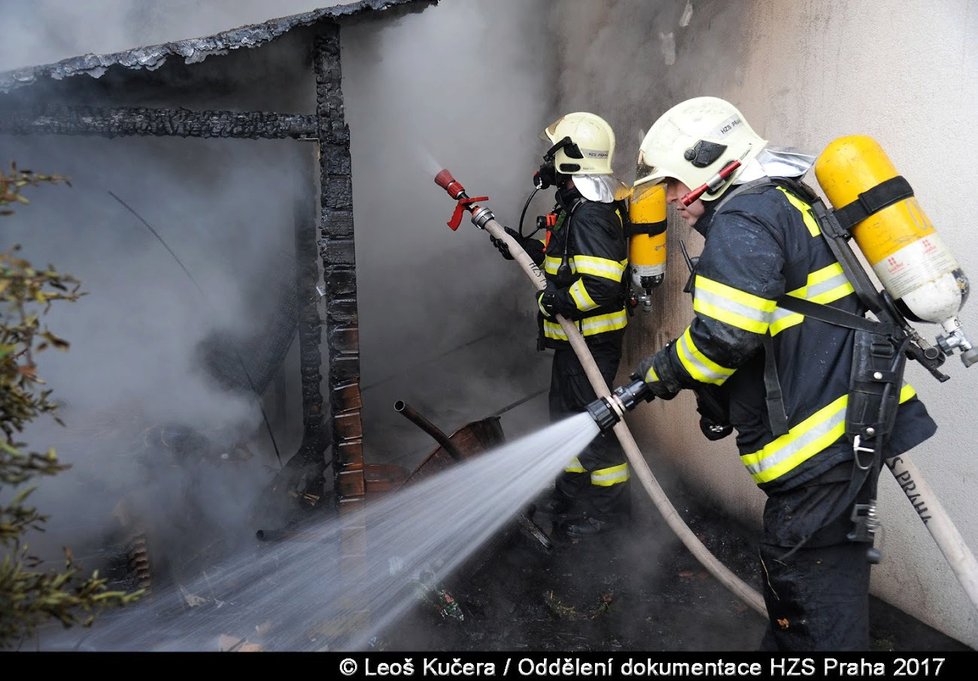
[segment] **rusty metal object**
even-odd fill
[[[366,464],[364,471],[366,486],[366,491],[368,498],[374,498],[388,492],[394,491],[404,484],[410,472],[405,468],[394,464]]]
[[[395,410],[430,435],[438,442],[439,447],[429,454],[406,479],[404,483],[410,483],[428,477],[441,471],[457,462],[475,456],[503,443],[505,439],[499,417],[491,417],[467,424],[449,436],[435,426],[427,419],[403,401],[397,400],[394,405]]]
[[[467,424],[449,436],[435,426],[427,419],[403,401],[398,399],[393,406],[395,410],[434,438],[439,445],[405,480],[406,485],[438,473],[455,464],[483,453],[503,443],[505,438],[498,416],[492,416]],[[517,520],[520,530],[537,542],[548,552],[552,550],[553,544],[546,532],[524,513],[520,513]]]

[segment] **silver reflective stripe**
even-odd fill
[[[629,468],[627,463],[594,471],[590,475],[592,485],[601,486],[610,486],[626,482],[630,476]]]
[[[696,302],[704,303],[723,310],[729,313],[733,313],[765,325],[768,322],[770,314],[762,310],[736,302],[730,298],[707,290],[703,287],[697,287],[694,294]]]
[[[830,445],[844,434],[847,395],[843,395],[794,427],[786,434],[765,445],[762,450],[741,456],[742,461],[757,483],[768,482],[782,476]]]
[[[721,384],[734,373],[734,369],[728,368],[711,361],[694,346],[688,327],[678,341],[677,353],[682,365],[695,380],[705,383]]]

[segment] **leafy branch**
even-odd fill
[[[34,633],[38,627],[54,619],[66,627],[91,624],[101,609],[129,604],[143,595],[141,591],[130,593],[107,590],[107,581],[96,572],[85,576],[66,547],[63,570],[42,570],[42,560],[31,554],[24,537],[30,531],[43,531],[48,517],[27,502],[35,487],[28,484],[37,477],[57,475],[70,467],[59,460],[54,449],[33,452],[17,439],[28,425],[44,413],[60,423],[50,391],[39,375],[35,357],[48,348],[67,352],[70,343],[40,323],[55,302],[76,302],[83,294],[76,278],[59,272],[52,266],[37,268],[19,255],[20,247],[15,245],[0,253],[0,434],[0,549],[4,550],[0,566],[0,650]],[[67,178],[21,170],[12,163],[9,171],[0,171],[0,216],[14,215],[13,206],[24,206],[30,203],[21,191],[46,183],[71,185]],[[12,497],[3,502],[4,492]]]

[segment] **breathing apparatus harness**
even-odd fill
[[[763,177],[734,188],[717,206],[717,211],[734,196],[759,193],[772,186],[782,187],[808,204],[826,242],[861,302],[877,319],[873,319],[786,294],[776,301],[779,307],[831,324],[855,330],[853,356],[844,432],[853,445],[854,469],[843,507],[853,503],[868,477],[870,497],[869,502],[853,504],[851,516],[854,526],[848,537],[851,541],[870,543],[866,558],[875,565],[882,555],[872,544],[880,523],[876,513],[877,476],[881,468],[883,449],[895,423],[907,358],[918,361],[942,382],[949,378],[937,369],[946,357],[941,350],[926,343],[901,313],[888,293],[875,288],[849,244],[853,226],[867,217],[913,194],[903,177],[895,179],[857,207],[852,204],[831,211],[811,188],[796,179],[781,177]],[[765,333],[765,383],[767,407],[772,432],[777,437],[789,431],[774,355],[772,337]],[[785,554],[786,558],[800,548],[807,538]],[[823,520],[823,526],[836,516]]]

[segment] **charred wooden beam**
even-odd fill
[[[320,253],[322,258],[325,293],[328,363],[328,378],[332,424],[334,482],[339,510],[347,519],[340,541],[340,575],[343,596],[335,604],[343,615],[339,635],[343,638],[364,630],[370,615],[354,597],[354,587],[366,577],[366,530],[362,514],[354,514],[363,507],[366,497],[366,480],[362,438],[360,368],[350,146],[350,134],[345,119],[341,80],[340,25],[333,23],[323,27],[314,44],[320,166]]]
[[[316,36],[314,48],[318,125],[317,135],[320,141],[320,250],[323,266],[327,331],[328,373],[334,454],[334,482],[341,511],[361,507],[365,496],[365,477],[363,460],[356,274],[354,242],[350,134],[345,118],[341,81],[340,31],[338,24],[329,24]]]
[[[101,108],[77,106],[50,105],[36,108],[0,108],[0,134],[29,135],[45,134],[112,137],[129,136],[175,136],[179,137],[255,139],[316,138],[318,131],[317,115],[251,111],[197,111],[181,108],[171,109],[149,108]]]
[[[303,437],[297,455],[304,466],[317,466],[321,471],[325,469],[324,451],[326,447],[324,412],[324,400],[321,388],[321,372],[322,358],[320,348],[323,323],[319,307],[320,294],[317,286],[319,282],[316,211],[305,200],[299,200],[295,207],[295,247],[297,266],[298,332],[302,405]],[[312,158],[303,176],[310,188],[314,190]]]

